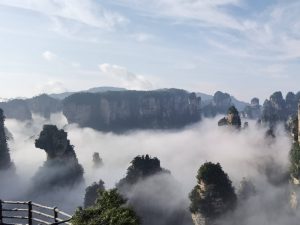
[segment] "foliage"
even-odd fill
[[[139,219],[134,211],[130,208],[125,206],[126,201],[118,193],[116,189],[105,191],[101,192],[97,200],[95,205],[89,208],[85,209],[81,209],[77,210],[71,222],[74,225],[139,225],[140,223]]]
[[[105,190],[104,183],[101,179],[98,183],[95,182],[91,185],[86,188],[85,192],[84,203],[84,207],[87,208],[92,206],[96,203],[96,199],[97,199],[99,193],[103,192]]]
[[[290,161],[291,165],[290,166],[290,171],[292,176],[298,179],[300,178],[300,148],[299,143],[294,143],[290,152]]]
[[[208,162],[200,167],[198,171],[197,177],[198,183],[191,192],[189,197],[191,201],[190,210],[193,213],[202,213],[205,217],[214,218],[230,210],[234,209],[236,202],[237,198],[234,189],[230,180],[228,176],[223,170],[219,163],[215,164]]]
[[[157,173],[170,172],[160,167],[160,161],[157,157],[152,158],[148,155],[141,155],[143,156],[138,156],[133,159],[130,166],[128,168],[126,177],[121,180],[117,186],[120,187],[123,185],[128,184],[133,184],[137,182],[138,180],[146,178]]]

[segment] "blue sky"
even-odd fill
[[[253,97],[267,98],[273,91],[281,90],[285,95],[287,91],[298,91],[300,82],[300,63],[300,2],[296,0],[183,0],[24,0],[0,0],[0,97],[5,98],[36,95],[43,92],[49,93],[78,90],[99,86],[116,86],[131,89],[147,90],[172,87],[211,94],[218,90],[228,92],[240,99],[248,101]]]

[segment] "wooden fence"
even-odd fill
[[[14,201],[4,201],[0,200],[0,225],[41,225],[60,225],[58,224],[67,225],[71,225],[70,221],[72,216],[59,210],[55,207],[50,207],[42,205],[29,201],[30,202]]]

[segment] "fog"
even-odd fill
[[[137,185],[131,192],[131,197],[128,201],[135,201],[136,194],[142,192],[145,197],[151,200],[151,204],[157,203],[161,206],[187,209],[189,204],[188,194],[196,184],[196,175],[199,168],[205,161],[219,162],[232,181],[237,190],[240,182],[243,177],[251,179],[257,190],[257,195],[240,205],[234,215],[223,219],[222,224],[234,224],[232,218],[241,224],[249,225],[258,224],[273,224],[277,225],[288,224],[294,224],[298,219],[299,211],[294,214],[290,213],[288,202],[289,192],[289,186],[278,183],[274,185],[269,182],[273,178],[280,178],[288,169],[289,163],[288,159],[291,142],[290,138],[281,126],[275,131],[276,139],[265,137],[266,128],[256,126],[252,120],[248,129],[239,132],[222,127],[217,126],[218,119],[205,119],[199,123],[187,127],[181,130],[159,131],[134,131],[123,134],[103,133],[87,128],[80,128],[75,124],[67,125],[67,121],[61,113],[52,115],[49,121],[34,114],[33,121],[22,122],[10,119],[5,120],[6,126],[13,136],[13,140],[9,141],[11,156],[16,166],[17,177],[13,176],[5,176],[1,181],[0,198],[7,200],[28,200],[25,194],[29,187],[31,178],[46,159],[46,154],[43,150],[34,148],[34,140],[42,129],[43,124],[54,124],[66,130],[71,143],[74,147],[78,158],[84,169],[85,184],[71,190],[59,190],[54,193],[49,193],[44,196],[33,200],[58,206],[65,211],[71,212],[78,206],[83,205],[84,188],[93,182],[102,179],[105,183],[106,188],[113,188],[118,181],[125,176],[127,167],[135,156],[146,154],[160,158],[161,166],[171,171],[172,180],[164,187],[158,185],[163,178],[159,177],[148,179]],[[101,168],[95,169],[92,163],[92,156],[94,152],[99,152],[104,164]],[[163,198],[159,198],[166,190],[170,193]],[[271,178],[266,177],[267,171]]]

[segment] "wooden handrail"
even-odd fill
[[[46,206],[29,201],[28,202],[22,201],[4,201],[0,200],[0,225],[18,225],[21,223],[13,223],[12,221],[16,220],[20,220],[29,225],[37,224],[33,222],[37,222],[38,224],[49,225],[58,225],[62,224],[71,225],[70,220],[71,222],[72,216],[64,212],[57,209],[57,207],[52,207]],[[10,208],[9,205],[22,205],[26,205],[27,207],[19,208],[16,206],[14,208]],[[6,219],[10,219],[8,223],[5,222]],[[45,210],[52,211],[48,214]],[[40,216],[39,218],[34,217],[37,215]],[[59,215],[63,216],[63,218],[59,218]],[[23,214],[15,215],[18,213],[23,213]],[[43,211],[38,210],[43,208]],[[46,218],[41,220],[41,217]]]

